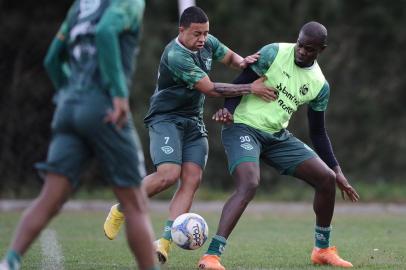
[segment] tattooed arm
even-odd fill
[[[266,87],[264,83],[266,77],[262,77],[249,84],[240,84],[218,83],[212,82],[208,76],[205,76],[194,85],[194,88],[200,91],[210,97],[232,97],[250,94],[254,94],[258,96],[266,101],[271,101],[276,99],[275,91],[271,88]]]

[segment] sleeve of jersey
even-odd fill
[[[265,46],[261,48],[259,52],[260,54],[258,61],[250,66],[251,68],[257,75],[262,76],[265,74],[274,61],[277,55],[279,49],[279,45],[277,43],[273,43]]]
[[[326,81],[323,86],[320,92],[319,93],[316,97],[316,98],[309,102],[309,106],[315,111],[325,111],[327,108],[328,103],[330,94],[330,88],[328,82]]]
[[[119,43],[119,34],[123,31],[127,30],[141,23],[144,7],[139,1],[127,0],[121,1],[114,1],[112,5],[106,10],[96,28],[95,40],[98,52],[99,65],[103,81],[108,84],[110,93],[113,97],[128,97],[129,93],[123,68]]]
[[[213,60],[217,61],[221,61],[225,56],[229,50],[229,48],[222,43],[215,37],[209,34],[208,36],[207,43],[209,43],[212,49],[213,53]]]
[[[334,154],[333,150],[325,125],[325,111],[316,111],[309,107],[308,110],[309,135],[310,137],[316,152],[323,161],[331,168],[333,168],[339,164]]]
[[[66,20],[61,26],[56,36],[53,40],[47,52],[46,56],[44,60],[44,66],[55,88],[55,89],[59,90],[61,88],[66,84],[69,74],[65,61],[67,56],[66,49],[66,38],[68,34],[68,28]]]
[[[168,67],[172,74],[174,80],[185,84],[189,89],[193,89],[194,85],[203,78],[208,75],[200,68],[196,65],[191,57],[180,52],[175,51],[171,51],[168,55]]]

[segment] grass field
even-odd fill
[[[223,258],[223,262],[227,269],[241,270],[246,269],[279,269],[334,269],[329,267],[315,267],[310,264],[309,257],[313,242],[313,215],[311,209],[300,213],[260,211],[248,211],[240,221],[230,239]],[[63,211],[48,227],[25,256],[23,262],[23,269],[134,269],[134,264],[123,233],[114,241],[106,240],[101,229],[106,214],[101,211]],[[339,247],[340,254],[354,264],[356,269],[406,269],[406,216],[402,214],[393,214],[381,212],[371,213],[353,213],[347,214],[340,212],[335,215],[333,226],[332,242]],[[185,251],[174,246],[169,261],[162,269],[195,269],[199,257],[207,250],[208,242],[204,247],[195,251]],[[20,212],[0,212],[0,254],[4,254],[15,226],[20,216]],[[202,211],[198,213],[205,217],[209,225],[211,236],[215,231],[219,216],[218,212],[206,212]],[[165,214],[154,212],[152,215],[155,231],[160,234],[161,226],[165,219]]]

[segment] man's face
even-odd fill
[[[209,22],[205,22],[207,23],[191,23],[189,27],[185,28],[181,26],[180,28],[179,26],[179,39],[184,46],[190,50],[195,51],[196,51],[202,48],[206,42],[209,31]]]
[[[295,48],[295,63],[300,66],[302,67],[306,67],[312,65],[313,63],[317,58],[318,54],[322,52],[324,50],[325,46],[320,41],[301,32],[300,31],[299,35]]]

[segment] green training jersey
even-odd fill
[[[102,89],[108,92],[113,96],[127,97],[129,85],[134,68],[138,47],[141,23],[145,4],[143,0],[76,0],[72,6],[64,22],[47,55],[46,66],[52,81],[57,89],[81,90]]]
[[[263,131],[274,133],[286,128],[293,113],[296,112],[299,106],[307,103],[313,110],[322,111],[326,110],[330,92],[328,84],[316,60],[311,67],[305,68],[301,68],[294,63],[294,50],[295,44],[287,43],[274,43],[263,47],[260,51],[260,59],[250,67],[260,76],[266,76],[265,85],[273,88],[278,91],[278,95],[277,100],[269,102],[264,101],[260,98],[254,95],[249,95],[243,96],[241,101],[234,113],[234,123],[242,123]]]
[[[197,51],[192,51],[183,46],[177,38],[170,42],[166,47],[161,57],[159,66],[157,82],[155,91],[150,100],[150,107],[145,120],[146,124],[153,122],[172,118],[178,116],[202,120],[205,95],[194,88],[195,84],[210,72],[212,64],[212,60],[221,61],[228,51],[228,48],[212,35],[208,35],[207,40],[203,48]]]

